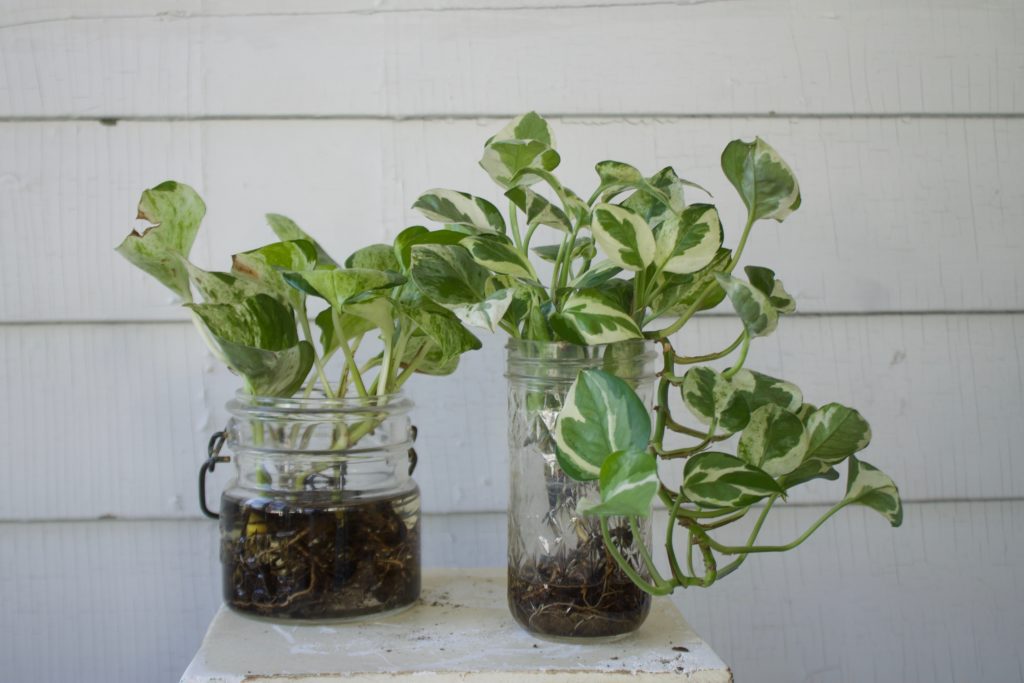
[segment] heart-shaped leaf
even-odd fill
[[[489,201],[466,193],[445,189],[432,189],[423,194],[414,202],[413,207],[429,219],[444,223],[465,226],[483,233],[495,233],[504,234],[506,230],[505,222],[499,210]]]
[[[692,307],[707,289],[708,293],[701,298],[700,310],[708,310],[714,308],[725,299],[725,292],[717,283],[714,276],[727,268],[732,255],[729,249],[719,249],[709,264],[696,273],[682,275],[662,272],[657,277],[655,283],[655,295],[651,298],[650,306],[657,316],[672,314],[680,315]]]
[[[643,270],[653,262],[656,249],[655,239],[652,230],[640,216],[631,210],[611,204],[599,204],[594,208],[591,229],[597,242],[608,258],[617,265],[628,270],[637,271]]]
[[[403,311],[415,324],[425,337],[433,343],[437,350],[435,361],[441,365],[469,350],[480,349],[481,341],[466,329],[456,316],[446,310],[428,307],[404,306]]]
[[[871,430],[869,424],[857,410],[836,403],[830,403],[818,409],[807,418],[806,426],[809,437],[808,456],[833,465],[839,463],[848,456],[867,447],[871,439]]]
[[[467,249],[478,264],[496,273],[509,275],[533,282],[538,280],[537,274],[529,262],[507,239],[494,236],[482,236],[478,237],[465,237],[460,244]]]
[[[752,337],[766,336],[776,329],[778,321],[778,313],[763,293],[752,285],[740,279],[721,273],[716,273],[714,277],[731,301],[736,312],[748,333]]]
[[[553,149],[556,148],[555,138],[552,129],[546,120],[534,111],[530,111],[515,118],[507,124],[501,130],[486,141],[485,146],[498,141],[514,140],[525,141],[537,141]]]
[[[534,174],[524,174],[520,172],[534,167],[547,171],[555,169],[560,164],[560,155],[546,144],[536,140],[496,140],[487,144],[479,164],[491,177],[495,182],[506,189],[517,186],[528,186],[539,181],[541,176]]]
[[[245,279],[257,286],[261,292],[269,294],[296,308],[300,307],[301,297],[285,280],[283,273],[287,271],[312,271],[316,266],[316,249],[312,242],[303,239],[272,243],[256,249],[234,255],[232,259],[232,274]]]
[[[354,252],[345,260],[345,268],[400,272],[401,266],[396,256],[392,245],[384,244],[374,244],[362,248]]]
[[[806,460],[791,472],[778,478],[778,482],[782,488],[788,490],[794,487],[815,479],[823,479],[831,481],[837,480],[840,476],[839,472],[827,463],[812,458]]]
[[[514,187],[505,192],[505,196],[509,198],[526,216],[528,225],[545,225],[564,232],[570,232],[572,228],[571,221],[562,209],[550,202],[543,196],[526,187]]]
[[[458,305],[479,303],[487,297],[488,284],[491,278],[489,271],[477,263],[467,249],[459,245],[437,244],[417,244],[412,247],[411,254],[410,277],[419,289],[429,298],[442,305]]]
[[[774,404],[766,404],[753,411],[739,441],[738,452],[739,457],[749,464],[759,467],[773,477],[778,477],[794,471],[803,461],[808,449],[809,438],[800,419],[794,414],[785,410]]]
[[[849,464],[847,491],[843,501],[848,504],[858,504],[867,506],[881,513],[895,527],[901,526],[903,515],[902,504],[897,487],[890,477],[870,464],[860,461],[856,457],[850,456]]]
[[[688,459],[684,468],[683,492],[690,501],[700,506],[719,508],[736,508],[748,506],[770,495],[783,492],[774,479],[764,471],[726,453],[710,451],[698,454]]]
[[[498,331],[500,323],[514,299],[514,291],[511,287],[498,290],[487,296],[480,302],[456,305],[449,307],[457,318],[467,325],[488,330],[493,333]]]
[[[156,279],[186,301],[192,300],[187,269],[185,264],[206,209],[205,205],[195,190],[187,185],[172,181],[167,181],[143,192],[138,207],[138,217],[154,225],[140,233],[133,230],[116,249],[124,258]]]
[[[601,186],[607,190],[615,188],[637,187],[645,182],[643,174],[633,166],[622,162],[611,160],[606,160],[596,164],[595,169],[600,179]]]
[[[619,515],[626,516],[650,516],[653,501],[658,491],[659,482],[657,474],[656,461],[653,455],[645,451],[620,451],[612,454],[605,460],[600,469],[599,479],[601,504],[580,508],[585,514],[603,516]]]
[[[184,261],[191,282],[201,296],[203,303],[233,303],[250,296],[260,293],[261,289],[257,284],[229,273],[202,270],[189,262]]]
[[[593,265],[569,283],[570,288],[583,289],[595,288],[606,282],[622,271],[622,268],[616,265],[609,260],[605,260]]]
[[[422,226],[412,226],[402,231],[395,239],[394,246],[395,255],[401,267],[402,272],[407,272],[411,265],[411,250],[415,245],[423,244],[457,245],[467,236],[463,233],[452,230],[439,230],[431,231]]]
[[[757,137],[754,142],[733,141],[728,144],[721,157],[721,165],[724,173],[739,193],[753,220],[772,218],[780,222],[799,207],[801,202],[799,186],[790,168],[772,147]]]
[[[697,419],[705,425],[716,424],[717,430],[727,433],[733,433],[746,427],[750,416],[750,410],[744,400],[738,396],[731,382],[716,371],[708,367],[700,366],[689,369],[685,374],[680,389],[684,403]]]
[[[803,395],[800,389],[794,384],[754,371],[744,368],[735,373],[730,380],[737,393],[743,397],[751,411],[755,410],[766,404],[773,404],[793,413],[798,412],[803,402]]]
[[[594,289],[585,289],[571,293],[566,299],[561,311],[551,316],[550,321],[552,328],[565,340],[579,344],[603,344],[632,339],[642,338],[642,334],[636,322],[623,310],[615,299]]]
[[[574,260],[578,258],[593,259],[596,255],[596,250],[592,238],[581,236],[576,239],[570,259]],[[561,244],[555,244],[535,247],[531,250],[538,255],[541,259],[552,263],[556,262],[561,248]],[[615,273],[620,272],[621,268],[615,267]]]
[[[703,204],[696,204],[688,207],[677,217],[673,215],[662,223],[656,236],[656,249],[655,262],[666,272],[680,274],[696,273],[709,265],[713,260],[721,247],[723,236],[717,210],[714,206]]]
[[[646,449],[651,433],[650,415],[640,399],[625,381],[599,369],[588,369],[580,372],[570,389],[555,423],[554,434],[559,465],[571,477],[578,480],[592,480],[598,478],[605,460],[616,451],[642,451]]]
[[[744,270],[751,284],[767,296],[770,302],[780,314],[788,314],[796,311],[796,302],[783,286],[782,281],[775,278],[775,273],[771,269],[755,266],[746,266]]]
[[[334,259],[330,257],[320,244],[303,230],[291,219],[279,214],[267,214],[265,218],[275,235],[282,241],[289,241],[304,240],[312,244],[316,252],[315,262],[320,267],[332,267],[336,268],[341,267]]]
[[[365,294],[378,290],[391,288],[406,283],[406,278],[397,272],[350,268],[333,270],[318,270],[302,272],[282,272],[284,279],[295,289],[326,300],[332,308],[342,310],[346,304],[355,303]]]

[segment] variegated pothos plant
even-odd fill
[[[598,186],[585,201],[553,175],[560,161],[550,124],[533,111],[516,118],[485,143],[480,165],[505,193],[508,218],[489,200],[453,190],[435,189],[422,194],[413,204],[425,217],[445,224],[441,230],[411,227],[399,235],[395,247],[402,266],[425,295],[469,324],[527,339],[598,345],[644,337],[660,346],[662,362],[653,417],[627,383],[602,369],[583,370],[572,386],[555,425],[558,463],[572,479],[599,481],[600,500],[586,502],[583,513],[600,516],[605,543],[625,572],[645,591],[664,595],[677,587],[707,586],[738,568],[750,553],[790,550],[801,543],[828,518],[847,505],[864,505],[879,511],[895,527],[903,520],[898,488],[887,475],[853,455],[869,445],[871,428],[857,410],[835,403],[811,406],[794,384],[745,368],[750,341],[774,332],[780,317],[795,311],[795,303],[770,268],[746,265],[743,278],[735,272],[754,224],[764,220],[782,221],[800,206],[800,187],[786,162],[763,140],[729,142],[721,156],[721,167],[746,207],[748,217],[735,247],[724,247],[721,219],[712,203],[687,203],[684,190],[705,191],[667,167],[648,177],[627,163],[606,160],[597,164]],[[799,537],[785,545],[759,545],[756,540],[771,509],[795,487],[814,479],[837,479],[844,460],[848,468],[845,496]],[[640,549],[645,565],[639,572],[622,557],[608,533],[608,516],[625,516],[636,526],[636,518],[649,515],[655,498],[661,498],[670,515],[665,544],[671,575],[662,576],[647,549]],[[697,314],[729,299],[742,327],[735,341],[720,351],[697,355],[677,354],[672,337]],[[728,545],[716,539],[717,531],[754,513],[755,520],[744,545]],[[658,460],[685,459],[681,482],[669,484],[659,476]],[[670,393],[677,390],[696,425],[671,415]],[[696,440],[690,445],[671,448],[665,442],[669,432]],[[533,246],[534,237],[547,231],[560,238],[551,245]],[[688,535],[682,562],[673,537],[679,528]],[[724,372],[704,364],[736,355]],[[718,445],[737,436],[735,454],[722,451]],[[701,553],[703,570],[695,570],[694,549]],[[547,281],[540,276],[541,263],[549,264]]]

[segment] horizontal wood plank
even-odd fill
[[[223,407],[238,385],[237,379],[214,361],[188,323],[138,325],[0,326],[2,406],[0,425],[8,454],[0,484],[0,519],[32,519],[118,517],[184,517],[197,515],[196,476],[209,436],[228,421]],[[784,320],[778,333],[753,345],[747,366],[796,382],[814,404],[838,401],[859,408],[873,425],[874,442],[862,457],[893,475],[908,500],[1024,497],[1024,467],[1020,466],[1018,445],[1024,440],[1024,387],[1024,314],[953,316],[804,317]],[[485,350],[467,355],[455,378],[415,377],[408,386],[415,408],[420,466],[415,475],[422,488],[425,509],[432,512],[504,510],[507,497],[506,426],[507,414],[502,339],[486,336]],[[723,347],[736,336],[737,324],[730,318],[701,318],[680,338],[680,349],[709,351]],[[841,483],[816,482],[792,500],[824,502],[841,498]],[[230,476],[230,467],[221,467],[210,482],[210,503]]]
[[[694,589],[678,592],[674,599],[686,618],[731,667],[738,679],[782,683],[799,680],[926,683],[1020,681],[1023,584],[1018,571],[1024,559],[1024,502],[920,504],[908,506],[904,528],[893,530],[870,509],[850,509],[824,526],[799,549],[788,554],[752,556],[740,570],[708,590]],[[216,524],[209,520],[0,524],[0,591],[10,623],[20,624],[0,641],[0,659],[10,680],[99,682],[177,679],[193,655],[221,598]],[[424,565],[430,567],[504,566],[505,558],[505,515],[495,514],[427,516],[424,521]],[[777,509],[765,531],[765,539],[789,540],[813,522],[824,508]],[[50,654],[42,658],[36,648],[41,636],[50,644]]]
[[[564,3],[548,9],[530,1],[502,7],[497,2],[393,3],[384,7],[401,11],[365,11],[369,2],[342,9],[317,1],[284,10],[266,3],[250,8],[247,3],[170,0],[166,3],[91,2],[78,11],[68,2],[50,2],[32,11],[23,0],[6,0],[10,9],[0,29],[0,117],[214,116],[449,116],[514,114],[525,106],[566,114],[716,114],[781,112],[807,114],[1022,113],[1024,48],[1018,39],[1024,19],[1012,0],[977,3],[966,0],[845,3],[840,0],[744,0],[740,2]]]
[[[113,127],[90,123],[0,124],[0,182],[0,224],[5,248],[0,253],[0,322],[80,320],[186,319],[167,291],[115,254],[112,248],[135,226],[135,206],[141,190],[171,177],[195,184],[208,201],[208,216],[193,251],[194,261],[206,267],[227,269],[230,255],[274,239],[262,217],[268,211],[290,214],[340,256],[373,241],[386,240],[422,218],[408,208],[419,193],[437,186],[467,190],[498,201],[502,195],[476,164],[482,142],[499,125],[492,121],[323,121],[295,122],[123,123]],[[1013,151],[1024,146],[1024,120],[756,120],[739,118],[665,121],[652,119],[605,122],[588,119],[556,120],[566,183],[587,195],[594,186],[593,163],[609,157],[628,161],[650,172],[672,163],[683,175],[707,186],[721,207],[729,244],[735,244],[743,218],[741,205],[717,165],[721,150],[731,138],[762,135],[790,161],[802,183],[804,206],[784,224],[759,224],[748,246],[747,262],[773,266],[806,312],[1024,310],[1024,285],[1017,266],[1024,258],[1024,186],[1011,180],[1024,176],[1024,159]],[[537,244],[555,237],[537,234]]]

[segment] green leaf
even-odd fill
[[[695,455],[687,460],[684,469],[683,492],[689,500],[698,505],[717,508],[736,508],[748,506],[766,497],[783,491],[771,476],[762,470],[726,453],[710,451]]]
[[[405,283],[406,277],[394,272],[351,268],[353,269],[323,270],[300,272],[283,272],[284,279],[294,288],[305,293],[325,299],[331,307],[340,310],[347,304],[356,302],[358,297],[377,290],[392,288]]]
[[[505,192],[505,196],[509,198],[516,206],[526,214],[528,225],[545,225],[564,232],[570,232],[572,228],[571,221],[562,209],[548,201],[546,198],[526,187],[514,187]]]
[[[265,218],[275,235],[282,241],[289,241],[304,240],[312,244],[316,252],[316,264],[321,267],[341,267],[338,263],[330,257],[320,244],[307,233],[300,228],[292,219],[279,214],[267,214]]]
[[[466,234],[452,230],[441,230],[431,231],[422,226],[412,226],[404,230],[395,238],[394,247],[395,255],[401,266],[403,272],[407,271],[411,264],[411,251],[414,246],[420,244],[434,244],[457,245],[465,238]]]
[[[289,396],[299,389],[308,375],[313,363],[314,349],[307,341],[298,341],[294,311],[273,297],[265,294],[258,294],[239,303],[229,304],[187,304],[208,332],[212,341],[211,348],[230,368],[243,377],[247,390],[256,395]]]
[[[537,141],[553,149],[556,147],[553,131],[547,121],[533,110],[515,118],[507,124],[501,130],[486,141],[484,145],[489,145],[494,142],[508,140],[531,141]]]
[[[514,291],[511,287],[493,292],[479,302],[451,306],[451,311],[464,323],[471,326],[486,329],[493,333],[498,331],[501,321],[513,301]]]
[[[792,472],[802,463],[807,452],[809,439],[803,424],[796,415],[773,404],[766,404],[751,412],[749,421],[740,438],[738,449],[738,456],[747,463],[758,467],[774,477],[778,477]]]
[[[633,271],[643,270],[653,262],[656,248],[653,232],[644,220],[638,214],[620,206],[602,203],[596,206],[593,213],[591,228],[597,242],[609,259],[618,266]]]
[[[746,369],[741,369],[732,376],[731,382],[737,393],[745,399],[751,411],[755,410],[766,404],[773,404],[793,413],[798,412],[803,402],[803,395],[800,389],[794,384],[754,371]]]
[[[569,287],[579,289],[585,289],[597,287],[606,282],[622,271],[622,268],[616,265],[609,260],[605,260],[593,265],[569,283]]]
[[[596,164],[595,169],[600,179],[601,186],[607,189],[639,186],[645,182],[643,175],[638,169],[626,163],[610,160],[606,160]]]
[[[808,452],[808,456],[833,465],[839,463],[848,456],[867,447],[871,439],[871,432],[869,424],[857,410],[835,403],[830,403],[813,412],[807,419],[806,427],[810,438]]]
[[[580,344],[602,344],[625,340],[642,338],[642,334],[636,322],[623,310],[612,297],[593,289],[585,289],[571,293],[566,299],[561,311],[551,316],[550,322],[555,331],[567,341]]]
[[[725,299],[725,293],[715,279],[715,274],[726,270],[733,254],[727,249],[719,249],[710,263],[698,272],[689,274],[660,273],[655,281],[656,293],[649,304],[657,316],[671,314],[681,315],[693,305],[709,285],[709,292],[702,300],[699,310],[708,310],[714,308]]]
[[[771,218],[780,222],[799,207],[801,202],[799,186],[790,168],[772,147],[759,138],[753,142],[733,141],[728,144],[721,157],[721,165],[724,173],[740,195],[753,221]]]
[[[782,281],[775,278],[775,273],[771,269],[755,266],[746,266],[744,269],[750,283],[768,297],[769,301],[780,314],[793,313],[796,309],[795,301],[784,288]]]
[[[423,194],[414,202],[413,207],[429,219],[444,223],[465,226],[484,233],[497,233],[504,234],[506,230],[505,222],[499,210],[489,201],[466,193],[445,189],[432,189]]]
[[[698,185],[679,178],[672,167],[666,167],[646,180],[645,189],[635,191],[620,204],[625,207],[630,209],[642,216],[654,230],[663,223],[668,217],[680,214],[686,207],[684,196],[684,186],[691,186],[706,191]],[[658,195],[651,194],[651,188],[661,191]],[[662,197],[667,197],[668,203],[664,202]]]
[[[384,244],[374,244],[362,248],[351,254],[345,261],[345,267],[349,268],[401,272],[401,266],[394,252],[394,248],[390,245]]]
[[[460,356],[446,356],[436,344],[428,337],[418,331],[411,336],[400,364],[405,369],[418,355],[425,344],[427,348],[424,358],[419,359],[415,373],[437,376],[451,375],[457,369]]]
[[[426,338],[432,342],[438,351],[434,359],[436,364],[443,365],[467,351],[481,348],[480,340],[467,330],[455,315],[445,310],[426,307],[407,306],[403,307],[405,313],[416,325]]]
[[[722,245],[723,234],[716,207],[705,204],[697,204],[689,206],[677,217],[671,216],[662,223],[656,236],[656,249],[655,262],[666,272],[680,274],[696,273],[709,265],[714,259]]]
[[[320,330],[320,337],[322,352],[326,354],[339,347],[341,338],[348,341],[358,336],[367,334],[376,328],[373,322],[363,317],[343,312],[337,315],[341,323],[341,336],[337,334],[334,309],[328,307],[320,312],[315,318],[315,323]]]
[[[833,481],[840,477],[840,473],[827,463],[812,458],[806,460],[790,473],[778,478],[778,482],[782,488],[788,490],[794,487],[815,479],[822,479]]]
[[[867,506],[881,513],[895,527],[901,526],[903,515],[902,504],[896,484],[884,473],[868,463],[860,461],[851,455],[849,464],[847,491],[843,501],[848,504],[858,504]]]
[[[585,236],[578,236],[574,245],[570,259],[574,260],[578,258],[593,259],[596,255],[596,250],[592,239]],[[542,260],[554,263],[557,259],[561,246],[560,244],[554,244],[535,247],[531,250],[538,255]],[[622,269],[615,267],[615,274]]]
[[[458,245],[436,244],[419,244],[412,247],[411,256],[410,277],[419,289],[428,297],[439,304],[448,305],[455,305],[481,303],[486,297],[490,275],[488,270],[478,264],[467,249]]]
[[[648,411],[634,391],[625,381],[599,369],[588,369],[580,372],[570,388],[555,424],[554,433],[559,464],[570,477],[579,480],[593,480],[599,477],[602,465],[609,456],[617,451],[642,451],[646,449],[651,433],[651,423]]]
[[[650,516],[653,501],[658,491],[659,482],[657,474],[656,461],[653,455],[644,450],[613,452],[602,464],[599,475],[601,503],[593,506],[580,506],[580,511],[590,515],[607,516],[613,515],[634,516]]]
[[[488,236],[479,237],[465,237],[460,244],[467,249],[477,263],[494,272],[524,279],[535,283],[539,279],[532,266],[514,246],[506,239]]]
[[[735,310],[751,337],[766,336],[776,329],[778,321],[778,313],[763,293],[747,282],[723,273],[715,273],[714,277],[731,301]]]
[[[247,280],[228,273],[202,270],[187,261],[183,261],[189,275],[189,279],[200,295],[204,303],[235,303],[242,299],[260,293],[260,287],[256,284]]]
[[[742,429],[746,426],[750,417],[750,410],[745,402],[739,397],[730,381],[711,368],[703,366],[690,368],[685,374],[680,389],[683,400],[688,409],[702,424],[709,425],[715,423],[717,428],[726,433],[733,433]]]
[[[530,185],[539,181],[541,176],[534,174],[521,174],[522,170],[536,167],[546,171],[554,170],[560,163],[560,157],[556,151],[540,141],[532,140],[497,140],[487,144],[479,164],[491,177],[495,182],[506,189],[516,186]]]
[[[316,265],[316,247],[305,238],[291,241],[271,243],[257,249],[237,254],[232,257],[232,273],[253,283],[263,292],[271,295],[297,308],[300,306],[300,297],[296,292],[284,279],[283,271],[311,271]]]
[[[205,214],[206,207],[199,195],[188,185],[171,181],[167,181],[143,192],[138,207],[138,217],[154,225],[140,233],[133,230],[115,250],[127,260],[156,279],[186,301],[192,300],[189,284],[189,276],[185,265],[201,222]]]

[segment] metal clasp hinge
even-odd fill
[[[221,450],[226,440],[226,431],[218,431],[211,436],[208,445],[208,459],[201,465],[198,482],[199,492],[199,502],[201,510],[206,517],[213,519],[219,519],[219,514],[210,510],[206,503],[206,475],[213,472],[218,463],[226,463],[230,461],[230,456],[220,455]]]

